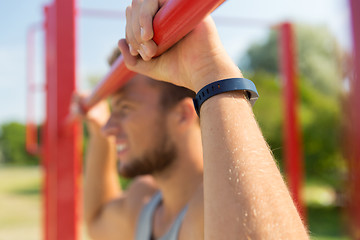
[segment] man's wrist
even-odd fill
[[[192,77],[193,90],[197,93],[205,86],[212,83],[213,82],[218,81],[222,79],[237,78],[242,78],[243,76],[240,70],[231,60],[232,59],[223,60],[225,59],[220,59],[216,61],[212,61],[210,65],[209,63],[206,68],[204,68],[196,73],[193,74]]]
[[[228,92],[238,91],[245,92],[248,99],[253,106],[258,97],[258,93],[255,84],[251,80],[243,78],[228,78],[230,79],[225,79],[211,83],[202,88],[196,95],[196,96],[193,100],[195,109],[199,117],[200,115],[200,109],[203,103],[210,98],[216,95]]]

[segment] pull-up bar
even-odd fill
[[[202,19],[208,15],[221,4],[226,0],[191,1],[193,0],[168,0],[155,16],[153,23],[154,33],[154,37],[153,39],[158,46],[157,56],[160,55],[173,45],[193,29]],[[114,64],[110,71],[101,82],[97,85],[92,93],[82,104],[83,109],[87,111],[99,101],[113,93],[134,76],[134,73],[127,69],[121,56]]]

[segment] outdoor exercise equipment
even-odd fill
[[[160,55],[182,38],[196,26],[204,17],[208,15],[225,0],[211,0],[203,1],[181,0],[169,0],[157,13],[153,21],[154,35],[153,40],[158,45],[158,49],[156,56]],[[93,106],[98,102],[113,93],[134,76],[134,73],[127,69],[123,60],[122,56],[120,56],[113,65],[110,71],[107,75],[96,87],[92,93],[82,104],[83,109],[87,110]]]
[[[74,122],[67,125],[65,130],[64,123],[67,116],[72,95],[75,90],[76,47],[75,45],[76,31],[75,0],[57,0],[45,8],[45,32],[46,54],[46,84],[47,88],[46,103],[46,120],[44,125],[43,146],[43,161],[45,172],[44,195],[44,236],[46,240],[61,239],[79,239],[80,233],[79,222],[81,210],[80,202],[81,192],[81,154],[80,127],[78,123]]]
[[[45,239],[79,239],[79,228],[81,193],[81,181],[80,176],[81,166],[80,155],[81,151],[80,136],[80,126],[77,122],[66,123],[71,97],[75,89],[76,29],[76,0],[54,0],[45,10],[46,66],[46,118],[43,134],[43,160],[45,171],[44,198],[44,235]],[[285,124],[284,128],[285,152],[287,178],[292,195],[301,214],[305,216],[301,200],[300,193],[302,178],[302,162],[301,135],[299,130],[296,109],[297,102],[296,83],[297,75],[293,31],[290,23],[285,23],[278,26],[280,37],[280,54],[282,74],[284,80]],[[154,21],[155,40],[160,46],[159,55],[171,46],[188,32],[202,19],[225,0],[200,1],[182,0],[169,0],[157,14]],[[125,68],[122,58],[119,58],[107,75],[83,103],[83,108],[87,110],[127,82],[135,74]],[[351,119],[355,130],[352,136],[354,159],[351,163],[352,191],[352,206],[355,229],[359,229],[360,223],[360,208],[356,203],[360,202],[360,192],[358,188],[360,177],[355,174],[360,168],[359,160],[360,156],[360,149],[354,145],[360,142],[359,124],[360,120],[359,113],[356,108],[360,103],[360,95],[352,94],[353,115]],[[354,13],[360,12],[360,3],[356,0],[350,0],[352,10],[355,56],[354,60],[355,72],[351,90],[357,93],[360,89],[360,45],[359,15]],[[34,125],[33,116],[28,115],[29,130],[27,134],[28,150],[35,151]],[[32,65],[28,69],[29,80],[28,85],[33,92]],[[96,14],[88,9],[78,10],[78,14]],[[30,105],[34,96],[28,95]],[[110,15],[106,17],[115,17],[116,13]],[[29,52],[29,57],[34,53]]]
[[[77,122],[67,123],[67,118],[72,94],[75,90],[75,67],[76,9],[75,0],[56,0],[45,8],[46,21],[45,26],[46,34],[46,83],[47,87],[46,108],[46,120],[44,129],[44,150],[43,154],[45,170],[45,186],[44,190],[45,212],[45,239],[49,240],[58,239],[77,239],[79,235],[80,203],[81,182],[80,175],[81,166],[80,155],[81,150],[80,137],[80,126]],[[159,45],[158,55],[163,52],[195,27],[197,23],[223,2],[225,0],[194,1],[187,0],[169,0],[157,14],[154,20],[155,40]],[[84,102],[83,106],[86,110],[121,86],[132,77],[133,73],[126,69],[121,57],[114,65],[107,77],[96,89],[89,99]]]
[[[42,24],[33,24],[28,28],[27,35],[27,75],[26,73],[27,79],[27,87],[26,110],[26,149],[29,153],[34,155],[39,153],[38,139],[38,135],[37,128],[35,121],[35,103],[36,85],[34,79],[34,73],[35,51],[35,46],[34,41],[35,35],[38,31],[42,29]]]
[[[293,27],[290,23],[284,23],[278,26],[279,34],[279,65],[281,70],[283,85],[284,118],[283,124],[284,148],[285,171],[287,179],[287,183],[298,211],[299,211],[304,221],[306,218],[306,213],[302,199],[301,194],[303,179],[303,163],[302,140],[297,109],[298,107],[298,89],[297,85],[298,79],[295,35]]]

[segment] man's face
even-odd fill
[[[114,95],[111,100],[112,113],[110,118],[105,127],[105,131],[116,137],[116,142],[119,174],[125,177],[131,178],[139,175],[156,173],[161,171],[171,164],[176,156],[176,148],[167,131],[166,113],[162,109],[159,103],[160,98],[160,90],[156,87],[149,83],[149,81],[154,81],[138,74],[119,92]]]

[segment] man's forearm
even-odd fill
[[[86,157],[85,170],[84,197],[84,209],[85,221],[89,224],[98,217],[105,204],[117,197],[118,197],[121,192],[121,188],[118,181],[118,176],[116,170],[115,142],[113,138],[106,137],[99,131],[93,132],[89,140]]]
[[[251,107],[241,92],[220,94],[209,99],[203,104],[201,111],[201,124],[204,153],[204,182],[205,216],[205,239],[232,239],[235,235],[240,239],[307,239],[307,234],[300,219],[277,167],[252,113]]]

